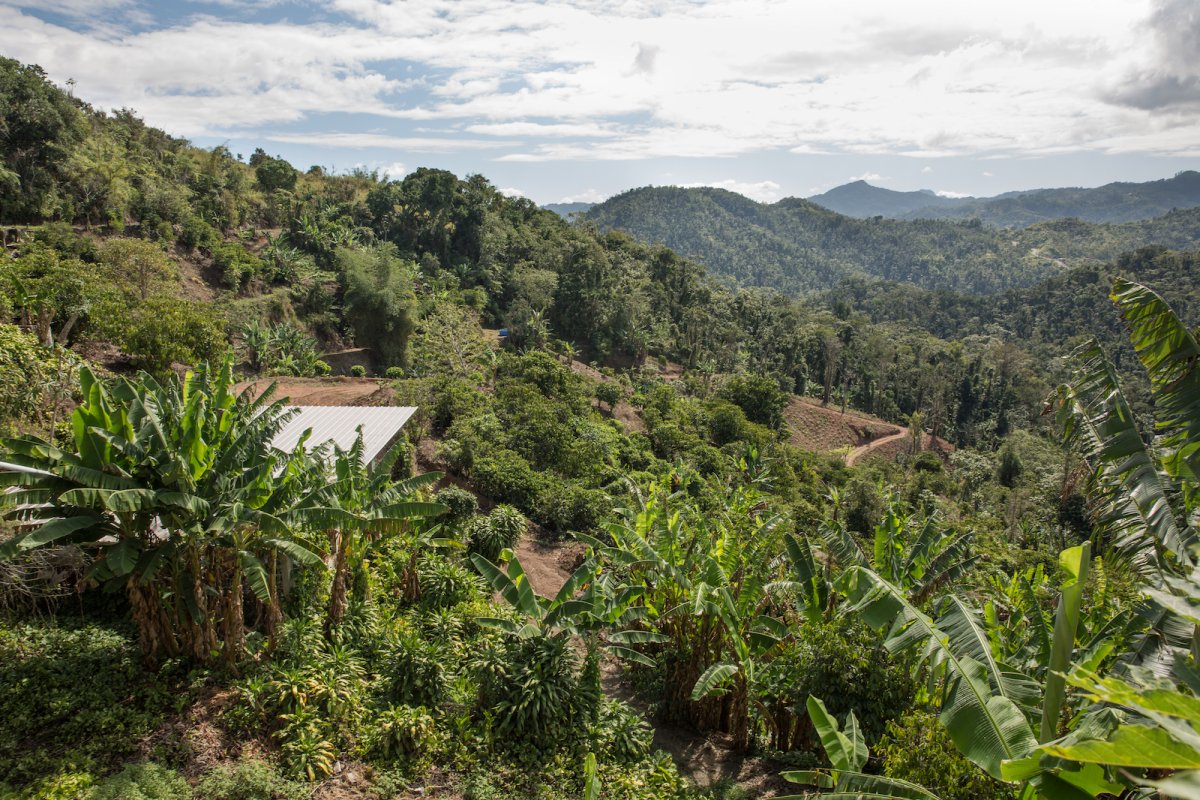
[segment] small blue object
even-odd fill
[[[499,331],[499,336],[502,338],[508,337],[509,333],[507,328],[501,328]]]

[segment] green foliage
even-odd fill
[[[480,581],[472,572],[460,564],[447,559],[436,557],[430,557],[423,560],[420,567],[420,590],[422,603],[431,608],[449,608],[478,597],[481,591]]]
[[[262,760],[244,757],[232,765],[220,766],[201,777],[196,787],[196,796],[211,800],[304,800],[310,796],[310,789],[303,784],[288,780],[279,774],[272,765]]]
[[[436,708],[446,697],[450,680],[443,663],[443,655],[434,644],[414,636],[400,636],[384,655],[382,673],[385,678],[386,696],[390,702],[410,707],[421,707]]]
[[[357,364],[352,366],[350,372],[353,377],[360,378],[366,377],[366,368],[362,365]]]
[[[0,324],[0,432],[18,420],[40,425],[53,414],[55,405],[69,398],[75,383],[74,366],[66,353],[55,353],[39,347],[35,339],[11,325]]]
[[[134,753],[139,738],[150,733],[182,697],[170,675],[156,678],[142,669],[136,644],[124,632],[100,626],[60,627],[44,623],[28,623],[12,626],[0,625],[0,719],[0,784],[29,785],[60,770],[63,765],[74,764],[102,773]],[[98,730],[109,731],[108,735],[96,736]]]
[[[454,485],[450,485],[438,491],[434,497],[435,502],[443,504],[449,509],[447,517],[448,521],[457,524],[463,523],[470,519],[478,510],[478,501],[473,493]]]
[[[372,748],[384,758],[399,756],[410,757],[422,754],[431,747],[434,741],[435,724],[433,719],[424,707],[414,707],[402,705],[388,707],[380,712],[372,724],[376,732],[372,742]]]
[[[612,509],[612,501],[603,491],[585,488],[573,483],[552,480],[546,482],[540,492],[535,506],[536,518],[553,531],[563,535],[569,532],[585,532],[595,530]]]
[[[191,788],[183,776],[168,768],[153,763],[129,764],[119,773],[97,784],[89,796],[89,800],[192,800]]]
[[[492,710],[497,739],[513,745],[522,743],[548,749],[581,735],[591,713],[589,692],[581,690],[580,664],[567,635],[526,637],[506,636],[499,645],[480,654],[476,668],[480,684],[479,707]]]
[[[519,511],[511,506],[501,504],[497,506],[484,518],[477,518],[470,527],[469,532],[468,548],[470,552],[479,554],[491,561],[497,561],[503,550],[513,548],[526,528],[526,519]]]
[[[999,464],[997,470],[997,479],[1001,485],[1010,488],[1014,487],[1023,470],[1023,465],[1019,457],[1010,445],[1001,450]]]
[[[767,375],[737,375],[730,378],[721,386],[720,395],[742,409],[749,420],[773,428],[778,428],[782,423],[781,413],[788,400],[788,396],[780,387],[778,381]]]
[[[68,155],[85,134],[84,116],[73,101],[47,81],[44,73],[39,67],[4,58],[0,60],[0,130],[2,137],[0,169],[0,203],[4,222],[35,221],[61,212],[66,201],[66,164]]]
[[[606,762],[629,764],[640,762],[650,754],[653,740],[653,730],[644,718],[636,711],[623,702],[606,700],[601,706],[597,720],[589,732],[589,736]]]
[[[544,483],[525,459],[512,450],[500,449],[475,460],[471,468],[471,476],[476,487],[482,494],[498,501],[511,503],[521,508],[532,508],[540,494]]]
[[[1017,231],[999,231],[977,224],[937,220],[851,219],[795,197],[767,206],[728,191],[714,188],[651,187],[627,191],[591,208],[585,216],[602,229],[619,228],[647,241],[662,242],[681,255],[704,264],[717,273],[748,286],[768,286],[793,294],[823,289],[847,277],[866,275],[935,289],[987,294],[1015,286],[1027,286],[1059,270],[1056,259],[1074,263],[1115,258],[1120,252],[1153,243],[1182,248],[1194,247],[1197,210],[1177,211],[1152,221],[1100,226],[1075,220],[1046,221]]]
[[[335,255],[345,288],[344,301],[346,320],[360,344],[371,347],[375,361],[383,368],[407,365],[407,344],[414,325],[414,305],[413,282],[416,265],[402,260],[394,247],[381,246],[373,250],[340,248]]]
[[[880,639],[860,624],[848,619],[836,619],[829,622],[817,620],[804,624],[794,642],[787,643],[763,668],[761,696],[772,708],[803,707],[810,696],[823,697],[829,713],[839,718],[854,713],[868,744],[878,742],[887,724],[910,708],[917,688],[905,659],[893,657],[884,647]],[[806,737],[806,730],[798,720],[792,724],[793,737],[781,737],[780,749],[814,747],[816,743]]]
[[[1013,788],[992,778],[977,768],[958,751],[945,729],[931,713],[914,709],[887,724],[886,734],[876,749],[885,775],[927,787],[944,800],[1012,800],[1018,795]]]

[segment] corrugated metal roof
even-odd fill
[[[295,448],[305,430],[311,428],[313,432],[306,445],[309,449],[331,441],[344,450],[350,448],[355,442],[358,426],[362,427],[366,462],[372,462],[383,453],[415,412],[416,407],[308,406],[295,406],[299,411],[274,438],[273,446],[288,452]]]

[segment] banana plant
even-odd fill
[[[439,480],[441,473],[427,473],[399,482],[391,480],[392,469],[405,450],[399,442],[375,463],[367,463],[361,426],[351,447],[344,450],[334,445],[330,457],[332,478],[300,502],[293,516],[308,526],[323,529],[327,532],[332,563],[332,578],[325,630],[331,633],[340,626],[347,610],[353,570],[359,569],[382,544],[396,537],[403,537],[411,555],[405,577],[406,595],[415,600],[417,588],[416,563],[421,545],[447,545],[449,541],[436,536],[437,530],[429,521],[448,512],[446,505],[414,499],[418,490]],[[319,460],[326,460],[326,451],[320,448],[313,456]]]
[[[84,400],[72,416],[72,449],[57,448],[32,436],[3,442],[4,459],[25,469],[0,475],[0,483],[13,489],[0,500],[25,531],[7,542],[0,556],[51,544],[80,544],[98,553],[91,575],[96,580],[121,586],[129,597],[145,659],[153,666],[162,654],[206,661],[222,647],[231,663],[241,657],[241,577],[249,576],[252,589],[261,590],[261,553],[281,553],[304,563],[318,563],[317,555],[284,523],[282,513],[295,494],[292,481],[309,466],[302,453],[293,453],[281,478],[281,458],[270,442],[290,414],[281,403],[269,401],[269,392],[256,399],[232,394],[232,362],[228,358],[219,368],[205,366],[165,384],[144,373],[133,379],[98,380],[86,367],[79,373]],[[224,636],[216,634],[217,620],[223,621]]]
[[[1120,794],[1127,789],[1151,788],[1168,797],[1193,797],[1200,788],[1200,701],[1196,694],[1200,687],[1200,675],[1194,660],[1181,656],[1174,663],[1172,679],[1157,677],[1150,670],[1131,671],[1129,679],[1113,676],[1104,677],[1085,665],[1076,665],[1063,679],[1094,704],[1084,721],[1063,738],[1043,744],[1026,760],[1004,765],[1006,772],[1018,779],[1061,761],[1074,764],[1078,773],[1092,775],[1092,793]],[[1200,625],[1200,567],[1184,578],[1166,577],[1164,588],[1145,587],[1143,592],[1159,609],[1192,625]],[[1146,777],[1150,770],[1160,774],[1159,781]],[[1162,772],[1174,773],[1161,779]]]
[[[1078,367],[1071,382],[1057,388],[1054,404],[1067,442],[1075,447],[1090,468],[1090,502],[1097,535],[1121,558],[1127,561],[1148,586],[1161,589],[1171,577],[1186,574],[1195,566],[1200,544],[1200,341],[1156,293],[1139,284],[1117,279],[1110,294],[1128,328],[1131,343],[1148,376],[1154,401],[1155,437],[1152,445],[1144,442],[1112,366],[1094,340],[1076,352]],[[1169,674],[1178,656],[1189,648],[1200,655],[1200,629],[1154,604],[1137,609],[1148,631],[1130,639],[1118,662],[1122,670],[1146,666],[1162,677]]]
[[[940,686],[941,720],[961,753],[997,780],[1005,780],[1002,762],[1025,759],[1042,743],[1058,736],[1064,697],[1062,673],[1069,668],[1075,648],[1082,596],[1090,558],[1089,543],[1062,552],[1059,562],[1064,575],[1044,683],[1040,684],[996,659],[980,611],[959,597],[947,597],[936,620],[914,605],[903,590],[865,567],[854,567],[843,574],[841,589],[850,597],[849,612],[857,614],[871,627],[885,631],[885,645],[891,652],[914,652],[927,675]],[[1033,776],[1039,789],[1059,783],[1059,775],[1046,771]]]
[[[829,714],[822,700],[810,695],[805,704],[831,766],[827,769],[786,771],[781,776],[790,782],[818,787],[824,790],[820,797],[838,800],[861,800],[865,798],[904,800],[939,800],[934,794],[919,785],[893,778],[866,774],[862,771],[869,757],[869,752],[853,711],[848,713],[843,732],[834,716]],[[800,796],[789,796],[780,800],[800,800]]]
[[[583,637],[590,651],[598,646],[612,655],[649,666],[654,666],[654,661],[632,647],[639,645],[666,643],[667,637],[637,626],[645,616],[645,607],[637,604],[646,589],[635,586],[618,586],[611,575],[603,573],[594,554],[589,553],[553,598],[539,596],[533,590],[518,557],[510,557],[503,570],[481,554],[475,553],[469,557],[478,571],[519,616],[519,621],[497,618],[482,618],[480,623],[523,638],[562,635]],[[601,642],[597,635],[602,631],[608,631]]]
[[[978,559],[970,550],[973,534],[969,532],[958,533],[943,526],[936,512],[919,517],[904,514],[900,502],[892,498],[883,519],[875,527],[872,553],[869,559],[843,524],[835,520],[820,524],[818,531],[828,551],[843,569],[853,566],[869,567],[886,580],[904,589],[915,604],[921,605],[934,593],[970,571]]]
[[[737,748],[748,747],[751,700],[760,662],[789,634],[787,627],[768,614],[776,600],[768,588],[781,578],[786,563],[777,556],[784,517],[763,513],[762,495],[753,485],[716,486],[725,503],[715,511],[698,509],[686,495],[670,492],[666,484],[653,484],[645,495],[637,495],[639,506],[621,511],[623,519],[607,527],[612,544],[581,536],[629,585],[646,587],[639,601],[646,609],[646,623],[668,638],[670,654],[665,677],[668,712],[703,727],[727,726]]]

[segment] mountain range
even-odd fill
[[[826,289],[849,277],[870,277],[971,294],[989,294],[1034,283],[1069,268],[1114,259],[1118,254],[1148,245],[1187,249],[1200,246],[1200,208],[1174,211],[1152,219],[1110,225],[1065,218],[1007,230],[983,224],[981,220],[855,218],[794,197],[766,205],[727,190],[712,188],[648,187],[627,191],[589,209],[583,217],[605,230],[620,229],[643,241],[665,245],[734,284],[772,288],[795,295]]]
[[[929,190],[902,192],[875,186],[861,180],[840,186],[807,199],[823,207],[851,217],[866,218],[877,216],[900,219],[978,219],[987,224],[999,227],[1024,227],[1051,219],[1072,218],[1101,223],[1127,222],[1158,217],[1173,210],[1200,207],[1200,171],[1183,171],[1170,178],[1140,183],[1116,182],[1093,188],[1056,188],[1011,192],[988,198],[954,198],[941,196]]]

